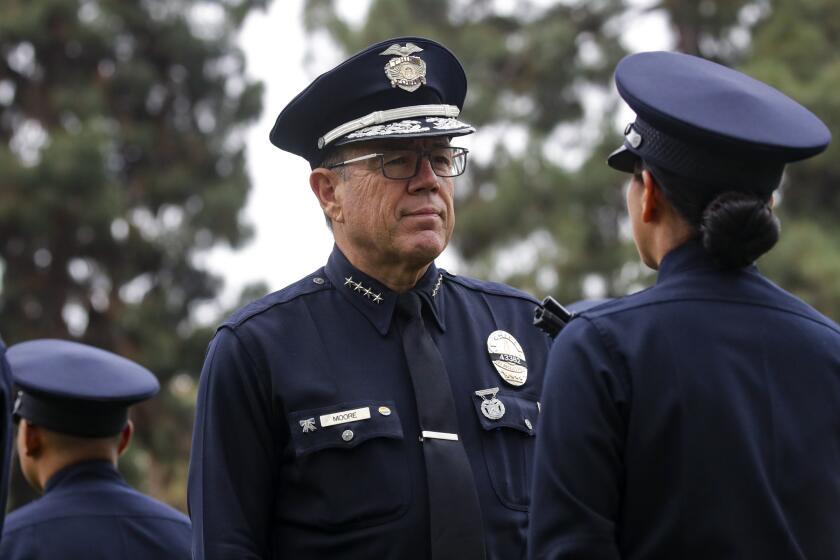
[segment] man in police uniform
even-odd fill
[[[451,139],[475,131],[457,118],[466,94],[466,78],[457,58],[441,44],[418,37],[401,37],[373,45],[316,79],[281,111],[270,137],[275,146],[304,157],[311,165],[310,185],[331,225],[336,244],[326,266],[290,286],[242,308],[220,327],[208,350],[200,383],[190,471],[189,497],[196,559],[440,559],[520,558],[524,555],[529,503],[529,471],[547,337],[532,326],[534,299],[506,286],[456,276],[436,267],[434,261],[449,242],[454,222],[454,178],[466,169],[466,150],[449,144]]]
[[[6,348],[4,342],[0,338],[0,532],[2,532],[4,522],[9,483],[13,431],[12,426],[12,378],[6,358]]]
[[[168,506],[141,494],[127,485],[116,468],[118,457],[125,451],[132,437],[133,425],[127,418],[128,406],[157,394],[159,386],[154,375],[138,364],[106,351],[78,343],[58,340],[34,340],[10,346],[8,356],[15,382],[20,390],[14,413],[18,424],[17,448],[21,469],[28,483],[44,496],[9,514],[0,546],[0,557],[4,560],[112,560],[185,560],[190,558],[190,525],[187,517]]]
[[[827,127],[811,112],[770,86],[710,61],[678,53],[656,52],[631,55],[619,63],[615,78],[619,92],[638,116],[626,129],[624,146],[610,156],[608,165],[633,175],[627,190],[627,209],[636,245],[643,262],[659,272],[652,288],[584,311],[559,334],[549,356],[536,452],[529,557],[534,559],[663,560],[755,559],[772,560],[840,558],[840,451],[840,326],[762,276],[753,262],[777,243],[780,228],[771,201],[787,163],[822,153],[831,139]],[[800,185],[791,185],[790,197]]]

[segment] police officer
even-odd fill
[[[187,517],[168,506],[141,494],[126,484],[116,467],[118,457],[125,451],[132,437],[133,425],[127,418],[128,406],[157,394],[159,386],[155,376],[140,365],[104,350],[69,341],[41,339],[20,343],[9,348],[8,356],[15,382],[20,389],[14,415],[18,425],[17,448],[21,469],[28,483],[44,496],[9,514],[0,546],[0,557],[4,560],[95,560],[99,559],[144,560],[178,560],[190,558],[190,525]]]
[[[12,409],[13,405],[12,390],[12,378],[5,355],[6,349],[4,342],[0,338],[0,532],[2,532],[5,517],[6,503],[8,494],[13,432],[12,427]]]
[[[561,332],[550,352],[537,445],[529,556],[541,559],[840,559],[840,456],[837,437],[840,432],[840,327],[762,276],[753,263],[777,242],[780,227],[771,206],[786,163],[816,155],[830,143],[830,132],[816,116],[777,90],[733,70],[696,57],[676,53],[654,52],[631,55],[618,65],[615,77],[618,91],[638,116],[625,132],[624,145],[609,157],[611,167],[633,174],[626,196],[635,243],[645,264],[659,271],[655,287],[584,311]]]
[[[331,225],[336,245],[324,267],[286,288],[242,308],[219,328],[209,347],[200,382],[189,479],[189,505],[194,527],[194,552],[196,559],[480,559],[523,558],[529,506],[529,476],[547,338],[532,326],[533,298],[509,287],[457,276],[436,267],[434,261],[449,242],[454,222],[454,179],[465,171],[468,152],[454,141],[475,129],[457,118],[466,95],[466,78],[459,61],[443,45],[419,37],[402,37],[374,44],[316,79],[282,110],[270,135],[275,146],[307,159],[311,166],[310,185]]]

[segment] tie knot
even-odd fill
[[[418,294],[414,292],[407,292],[398,295],[396,303],[397,312],[407,317],[414,318],[421,317],[422,302]]]

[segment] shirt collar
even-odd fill
[[[47,482],[44,488],[44,494],[46,494],[67,482],[79,479],[102,478],[118,481],[122,481],[122,477],[114,465],[108,461],[104,460],[94,460],[74,464],[63,468],[52,475]]]
[[[394,313],[397,294],[372,277],[362,272],[351,264],[338,247],[335,245],[325,268],[325,273],[338,292],[352,305],[366,317],[383,336],[388,333]],[[445,332],[444,309],[444,291],[441,287],[445,281],[443,273],[435,266],[432,262],[424,274],[411,291],[418,293],[430,311],[438,327]]]
[[[660,263],[656,283],[659,284],[672,277],[688,271],[698,270],[721,271],[720,267],[713,257],[706,251],[698,238],[693,238],[667,253]],[[755,265],[751,265],[743,269],[749,272],[757,272]]]

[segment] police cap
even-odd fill
[[[385,138],[405,138],[466,135],[476,131],[473,127],[457,119],[463,106],[467,87],[466,77],[462,66],[453,53],[437,42],[419,37],[398,37],[372,45],[316,79],[290,102],[278,116],[270,135],[271,142],[281,149],[304,157],[314,168],[322,161],[328,148],[354,142]]]
[[[130,405],[149,398],[159,391],[159,383],[152,373],[135,362],[101,349],[70,341],[47,339],[40,339],[20,343],[9,347],[7,355],[13,378],[20,390],[14,412],[15,418],[24,418],[36,425],[58,432],[83,437],[105,437],[118,434],[127,423],[127,410]]]
[[[769,193],[779,185],[785,163],[807,158],[822,152],[831,141],[831,134],[823,122],[806,108],[774,88],[737,71],[698,57],[672,52],[646,52],[627,56],[616,66],[615,81],[619,94],[636,113],[637,119],[626,127],[624,145],[608,157],[608,164],[619,171],[632,172],[637,158],[680,176],[738,189]]]

